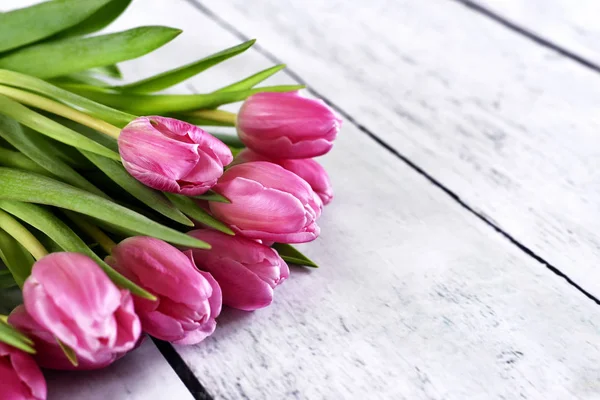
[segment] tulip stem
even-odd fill
[[[206,109],[204,110],[198,110],[187,113],[187,115],[208,120],[212,121],[221,122],[227,123],[235,126],[236,118],[236,114],[227,111],[215,109]]]
[[[2,229],[23,246],[37,261],[48,254],[48,252],[45,248],[39,241],[30,231],[11,215],[0,209],[0,229]]]
[[[89,115],[70,107],[45,97],[23,90],[2,85],[0,85],[0,93],[17,101],[25,105],[31,106],[69,119],[91,128],[116,139],[119,137],[120,132],[119,128],[104,121],[95,118]]]
[[[86,233],[99,244],[101,248],[105,250],[109,254],[111,254],[112,248],[117,244],[99,228],[88,221],[79,215],[73,212],[67,210],[63,210],[63,211],[71,221]]]

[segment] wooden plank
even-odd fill
[[[597,341],[600,323],[595,305],[539,264],[532,260],[348,123],[333,153],[323,159],[335,183],[337,199],[322,218],[323,236],[304,250],[324,266],[320,271],[292,270],[293,278],[278,290],[275,305],[257,313],[225,312],[215,335],[198,346],[177,348],[207,389],[218,398],[389,398],[399,399],[452,398],[593,398],[600,391]],[[198,57],[210,50],[236,43],[236,39],[184,3],[149,0],[132,4],[131,19],[125,18],[118,23],[129,27],[133,22],[169,24],[184,28],[187,32],[158,54],[123,65],[130,79],[133,72],[148,74]],[[210,88],[270,63],[257,54],[250,53],[182,86],[191,90]],[[385,98],[373,104],[384,104]]]
[[[358,7],[357,2],[282,1],[256,0],[250,8],[244,0],[208,1],[201,2],[245,34],[259,37],[261,46],[286,63],[316,91],[338,105],[363,126],[381,138],[452,191],[480,214],[596,296],[600,298],[600,280],[597,266],[600,261],[600,218],[596,218],[600,201],[599,171],[596,167],[600,154],[600,122],[597,111],[600,100],[600,77],[594,72],[523,37],[455,2],[443,0],[418,1],[404,0],[393,1],[375,0]]]
[[[253,313],[225,310],[213,337],[196,346],[176,347],[207,390],[218,399],[273,398],[326,399],[382,398],[405,399],[576,398],[592,398],[600,393],[598,336],[600,324],[596,305],[546,268],[530,258],[347,121],[332,154],[321,160],[331,173],[337,197],[321,218],[322,238],[302,248],[323,266],[318,270],[293,269],[291,279],[278,289],[272,307]],[[236,43],[237,39],[185,2],[150,1],[134,3],[130,17],[119,23],[161,23],[184,28],[184,33],[158,54],[123,65],[126,73],[150,74]],[[203,91],[270,64],[257,52],[249,52],[184,85],[180,89]],[[329,78],[330,73],[321,62],[313,62],[314,73]],[[264,43],[270,43],[272,33],[258,29],[253,33]],[[384,96],[370,106],[383,107],[389,96]],[[278,13],[271,16],[285,25],[288,21]],[[444,169],[446,160],[438,160],[437,168]]]
[[[148,400],[179,399],[190,400],[194,398],[159,352],[151,340],[147,340],[140,348],[105,369],[96,371],[71,373],[63,372],[49,371],[45,373],[48,383],[48,400],[71,400],[75,399],[96,400]]]
[[[467,4],[474,4],[483,8],[508,21],[521,27],[537,36],[554,44],[600,67],[600,27],[597,22],[600,11],[600,2],[593,0],[530,0],[526,1],[512,0],[457,0],[463,1]]]

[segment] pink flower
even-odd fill
[[[203,194],[215,184],[223,172],[223,166],[229,164],[233,158],[230,150],[225,144],[201,129],[188,123],[174,119],[157,116],[137,118],[124,127],[118,139],[120,153],[124,166],[131,175],[144,184],[155,189],[192,196]]]
[[[240,236],[231,236],[212,230],[202,229],[189,232],[190,235],[210,243],[212,247],[210,250],[192,249],[193,256],[198,268],[210,272],[220,285],[223,295],[223,303],[231,307],[249,311],[265,307],[271,303],[273,298],[273,289],[289,277],[289,268],[275,250],[257,242]]]
[[[273,163],[258,161],[237,165],[228,169],[213,190],[229,199],[232,203],[209,202],[210,208],[215,217],[228,224],[235,230],[248,238],[285,243],[298,243],[311,241],[318,237],[320,231],[316,221],[322,211],[322,202],[307,183],[296,175]]]
[[[47,393],[46,383],[42,374],[39,368],[31,357],[25,353],[19,350],[0,342],[0,397],[4,400],[45,400]]]
[[[235,165],[252,161],[266,161],[275,163],[294,173],[306,181],[321,199],[324,205],[329,204],[333,198],[333,191],[328,174],[325,170],[319,163],[312,159],[274,159],[264,156],[249,149],[245,149],[238,154],[231,165]]]
[[[242,106],[237,117],[237,129],[239,137],[247,146],[255,151],[268,156],[278,158],[309,158],[325,154],[330,150],[339,130],[342,120],[336,113],[321,100],[316,100],[303,97],[296,91],[286,93],[258,93],[248,98]]]
[[[36,322],[29,314],[24,306],[20,305],[13,310],[8,318],[8,322],[20,331],[24,333],[34,341],[36,353],[33,356],[38,365],[44,368],[60,370],[92,370],[104,368],[112,363],[127,353],[116,353],[106,352],[97,354],[93,361],[82,358],[78,359],[78,366],[74,366],[68,359],[58,344],[55,337],[51,333]]]
[[[118,289],[93,260],[83,254],[62,252],[51,254],[41,259],[34,264],[31,276],[26,280],[23,290],[25,307],[30,316],[44,329],[73,349],[79,358],[95,364],[114,357],[115,353],[123,353],[132,349],[140,337],[141,331],[140,322],[134,311],[131,295],[128,291]]]
[[[118,244],[106,261],[124,275],[155,295],[159,300],[153,301],[136,297],[135,302],[136,310],[140,317],[144,331],[157,338],[179,344],[196,344],[213,333],[216,327],[215,319],[221,311],[222,301],[221,289],[210,273],[199,271],[194,263],[191,251],[182,252],[176,248],[160,240],[149,237],[131,237]]]

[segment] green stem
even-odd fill
[[[236,114],[227,111],[215,109],[208,109],[204,110],[196,110],[185,114],[196,118],[200,118],[212,121],[226,123],[235,126],[236,120]]]
[[[245,148],[245,144],[241,141],[237,135],[226,134],[222,133],[209,132],[210,134],[220,140],[231,148],[232,147],[240,149],[240,150]]]
[[[0,228],[4,230],[26,249],[27,249],[37,261],[48,254],[48,252],[45,248],[33,234],[11,215],[0,209]]]
[[[0,85],[0,93],[17,101],[23,104],[37,108],[69,119],[89,127],[114,138],[118,138],[120,133],[120,129],[102,120],[97,119],[80,111],[45,97],[19,89],[6,86]]]
[[[8,316],[6,315],[0,314],[0,321],[5,322],[3,323],[8,323]]]
[[[116,246],[115,242],[99,228],[91,223],[87,220],[76,213],[67,210],[63,210],[63,211],[71,221],[86,233],[93,239],[109,254],[111,254],[112,248]]]

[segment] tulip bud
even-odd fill
[[[240,236],[230,236],[213,230],[201,229],[189,232],[188,234],[211,244],[211,250],[192,249],[194,260],[199,269],[210,272],[219,284],[223,294],[223,303],[228,306],[248,311],[254,310],[268,306],[273,300],[273,289],[289,277],[289,268],[275,250],[257,242]]]
[[[73,349],[79,358],[95,363],[113,357],[115,353],[123,353],[132,349],[140,337],[141,331],[140,322],[134,311],[131,295],[128,291],[118,289],[92,259],[82,254],[61,252],[48,255],[36,262],[33,267],[31,276],[26,280],[23,289],[25,308],[34,321],[65,344]]]
[[[155,295],[157,300],[153,301],[136,297],[134,301],[144,331],[157,338],[179,344],[195,344],[212,334],[216,327],[215,319],[221,311],[222,301],[221,289],[211,274],[197,269],[192,257],[191,251],[183,252],[163,241],[149,237],[130,237],[114,247],[111,255],[106,260],[110,265],[134,282]]]
[[[31,357],[25,353],[6,344],[0,342],[0,398],[8,400],[45,400],[47,393],[46,383],[42,374],[39,368]]]
[[[334,111],[321,100],[316,100],[303,97],[296,91],[286,93],[258,93],[248,98],[241,107],[237,117],[237,129],[240,139],[250,148],[259,153],[276,158],[309,158],[325,154],[330,150],[339,130],[342,120]]]
[[[232,203],[209,202],[209,207],[215,217],[228,224],[236,231],[249,238],[284,243],[298,243],[311,241],[318,237],[320,230],[316,222],[322,211],[322,202],[307,183],[295,174],[273,163],[258,161],[237,165],[228,169],[213,190],[229,199]]]
[[[127,353],[117,353],[105,352],[96,354],[94,360],[89,360],[79,357],[77,367],[69,360],[53,335],[34,320],[22,304],[13,310],[9,316],[8,322],[13,326],[33,340],[36,352],[33,357],[37,364],[43,368],[59,370],[92,370],[104,368],[112,363]]]
[[[191,196],[203,194],[215,184],[223,172],[223,166],[229,164],[233,158],[230,150],[225,144],[198,127],[179,120],[157,116],[137,118],[124,127],[118,139],[120,153],[124,166],[131,175],[141,182],[150,187],[158,190]]]
[[[255,152],[250,149],[246,149],[237,154],[231,166],[252,161],[266,161],[275,163],[294,173],[306,181],[310,185],[313,190],[321,199],[324,205],[329,204],[333,198],[333,191],[328,174],[322,166],[316,161],[312,159],[272,159]]]

